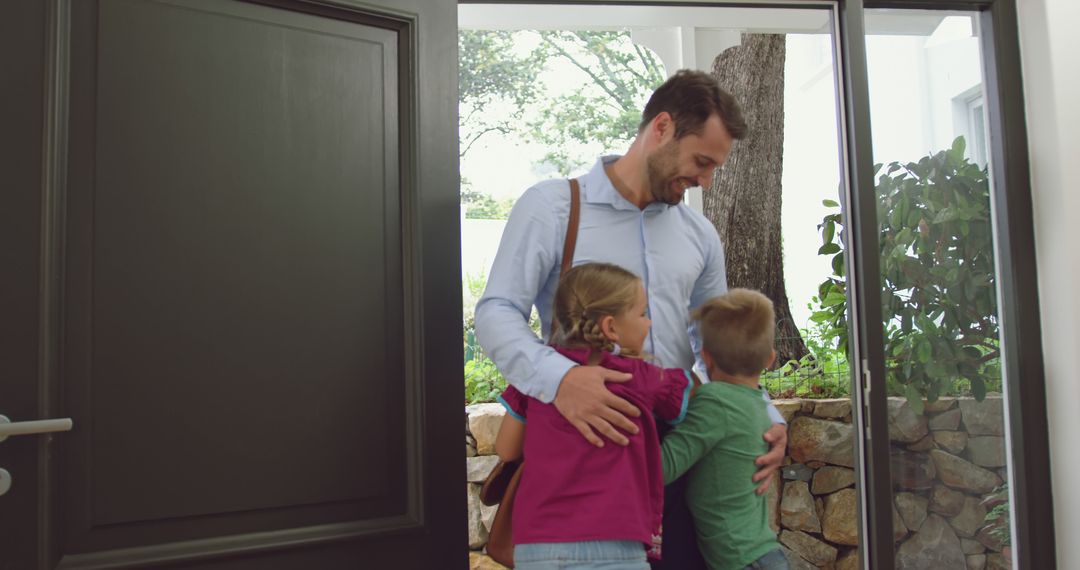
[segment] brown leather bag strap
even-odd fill
[[[568,271],[572,266],[575,249],[579,223],[580,213],[580,190],[578,181],[575,179],[569,179],[571,198],[571,203],[562,259],[560,276]]]
[[[579,223],[580,213],[580,190],[578,181],[575,179],[569,179],[571,198],[570,210],[565,239],[560,271],[560,279],[572,266],[575,249]],[[552,314],[549,337],[549,342],[553,343],[557,329],[557,324],[554,314]]]
[[[513,553],[514,549],[513,536],[513,511],[516,494],[524,468],[523,461],[514,471],[507,485],[492,522],[486,547],[487,554],[495,561],[510,568],[514,568]]]

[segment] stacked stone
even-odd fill
[[[991,492],[1007,480],[1002,399],[994,393],[980,403],[970,398],[943,398],[926,405],[923,415],[915,414],[905,398],[888,399],[891,472],[895,491],[892,518],[897,549],[896,569],[941,569],[998,570],[1011,567],[1008,549],[994,537],[985,515],[999,500]],[[783,469],[775,477],[768,496],[770,521],[794,570],[858,569],[858,517],[854,450],[855,438],[850,399],[828,400],[778,400],[774,402],[789,423],[788,455]],[[500,404],[479,404],[466,407],[466,454],[470,560],[472,570],[499,570],[503,568],[482,553],[496,508],[479,504],[479,487],[497,462],[493,446],[504,411]]]
[[[477,404],[466,406],[466,453],[468,530],[471,570],[505,570],[505,567],[495,562],[481,551],[488,541],[488,536],[497,506],[490,507],[480,504],[479,493],[483,482],[498,462],[494,447],[495,441],[505,409],[499,404]]]
[[[996,394],[979,403],[970,398],[945,398],[926,404],[924,414],[917,416],[904,398],[891,398],[888,402],[891,470],[895,493],[892,518],[897,548],[896,569],[958,568],[976,570],[1010,568],[1009,551],[991,535],[985,516],[998,499],[990,494],[1006,480],[1002,399]],[[772,498],[770,517],[794,568],[858,568],[858,517],[853,452],[855,432],[851,422],[851,400],[836,400],[788,400],[775,402],[790,423],[788,457]]]

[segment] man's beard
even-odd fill
[[[680,204],[684,191],[680,192],[673,189],[671,184],[676,180],[677,168],[677,144],[672,140],[660,148],[652,155],[647,158],[647,165],[648,183],[651,195],[655,201],[661,202],[671,205]]]

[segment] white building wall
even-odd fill
[[[928,80],[928,100],[932,102],[927,127],[932,141],[923,153],[950,148],[954,138],[960,134],[970,137],[966,130],[966,119],[962,116],[966,108],[955,109],[953,102],[971,91],[982,92],[982,68],[979,40],[973,32],[972,17],[953,16],[945,19],[925,44],[925,57]],[[974,146],[974,141],[966,140],[969,149]]]
[[[1080,447],[1074,442],[1080,431],[1080,415],[1075,413],[1075,403],[1080,400],[1080,367],[1076,359],[1080,338],[1080,303],[1077,299],[1080,276],[1080,195],[1080,188],[1074,170],[1080,151],[1080,79],[1077,73],[1077,56],[1080,52],[1080,4],[1073,0],[1019,0],[1018,4],[1026,110],[1032,177],[1041,320],[1045,364],[1058,569],[1080,568],[1080,498],[1080,490],[1074,475],[1080,471]]]

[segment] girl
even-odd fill
[[[652,414],[631,418],[640,430],[626,446],[608,445],[598,448],[587,442],[552,404],[546,404],[509,387],[500,399],[507,410],[496,441],[496,450],[503,462],[528,457],[513,507],[514,563],[518,570],[578,569],[649,570],[646,554],[658,558],[663,496],[663,477],[658,434]],[[606,368],[632,374],[631,381],[608,384],[609,390],[640,408],[674,424],[684,417],[691,386],[688,373],[680,369],[662,369],[640,359],[651,322],[647,315],[646,296],[641,280],[628,271],[612,264],[590,263],[572,268],[563,275],[554,299],[555,333],[552,340],[561,354],[581,364],[598,364]]]

